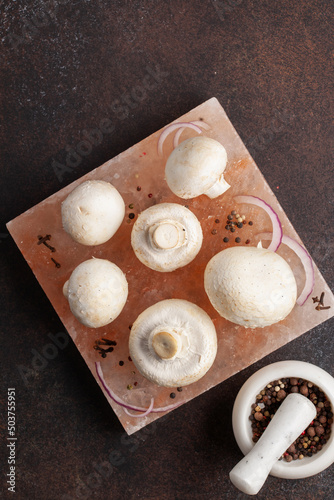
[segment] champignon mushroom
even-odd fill
[[[249,247],[230,247],[215,255],[208,263],[205,271],[204,282],[205,290],[213,306],[222,317],[234,323],[252,328],[268,326],[284,319],[291,311],[295,305],[297,294],[297,286],[292,270],[286,261],[276,253],[263,248]]]
[[[223,174],[227,161],[227,156],[225,148],[216,140],[202,136],[186,139],[177,147],[173,151],[168,158],[165,169],[166,180],[169,187],[173,193],[182,198],[188,199],[204,194],[212,199],[224,193],[230,186],[224,179]]]
[[[184,266],[193,260],[201,248],[203,237],[201,226],[195,215],[188,209],[178,204],[170,203],[161,203],[148,208],[139,215],[133,227],[131,237],[131,243],[134,251],[138,259],[145,265],[154,270],[162,272],[168,272]]]
[[[114,186],[107,182],[100,180],[93,180],[82,183],[71,192],[63,202],[61,209],[63,226],[66,232],[78,243],[89,246],[99,245],[109,240],[115,233],[121,224],[125,214],[125,205],[121,196]]]
[[[126,302],[128,293],[128,284],[125,276],[119,267],[107,260],[102,259],[92,258],[78,265],[72,273],[69,279],[63,286],[63,292],[69,303],[70,308],[75,317],[84,325],[93,328],[104,326],[115,320],[122,310]]]
[[[202,309],[189,301],[178,299],[167,299],[154,304],[141,313],[132,325],[129,341],[130,355],[139,372],[153,383],[166,387],[181,387],[195,382],[205,375],[212,365],[217,354],[217,340],[215,327],[207,313]]]

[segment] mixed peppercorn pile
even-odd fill
[[[317,415],[315,420],[311,422],[309,426],[286,451],[281,458],[288,462],[306,457],[311,457],[323,448],[327,442],[331,434],[331,429],[333,422],[333,413],[330,402],[324,392],[317,386],[310,382],[303,379],[291,378],[284,378],[270,382],[256,397],[256,402],[251,406],[252,410],[249,418],[252,422],[253,442],[257,442],[274,416],[280,405],[289,393],[300,393],[309,399],[316,407]]]

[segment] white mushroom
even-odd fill
[[[119,267],[107,260],[93,258],[78,265],[72,273],[68,281],[64,284],[63,291],[64,295],[68,299],[70,308],[75,317],[83,324],[88,327],[97,328],[106,325],[115,320],[122,310],[126,302],[128,293],[128,284],[125,276]]]
[[[125,214],[125,205],[121,196],[114,186],[107,182],[100,180],[92,180],[83,183],[73,190],[63,202],[61,209],[63,226],[66,232],[77,242],[88,246],[99,245],[109,240],[115,233],[121,224]]]
[[[217,354],[217,339],[215,327],[207,313],[196,305],[188,301],[179,299],[168,299],[156,303],[141,313],[133,324],[130,335],[129,344],[130,355],[139,372],[153,383],[166,387],[181,387],[195,382],[205,375],[212,365]]]
[[[268,326],[284,319],[294,307],[297,295],[297,286],[292,270],[286,261],[276,253],[263,248],[247,247],[230,247],[215,255],[208,263],[205,271],[204,284],[206,292],[213,306],[222,317],[234,323],[252,328]]]
[[[161,203],[148,208],[139,215],[133,227],[131,237],[131,243],[134,251],[138,259],[145,265],[154,270],[162,272],[168,272],[184,266],[193,260],[199,251],[202,245],[203,235],[200,223],[193,213],[182,205],[171,203]]]
[[[223,174],[227,161],[227,156],[225,148],[216,140],[202,136],[186,139],[177,147],[173,151],[168,158],[165,169],[166,180],[169,187],[173,193],[182,198],[188,199],[204,194],[211,198],[214,198],[224,193],[230,186],[224,179]]]

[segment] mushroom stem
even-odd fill
[[[231,187],[225,180],[222,174],[219,179],[203,194],[207,195],[209,198],[213,199],[219,196],[229,189]]]
[[[162,221],[151,226],[149,231],[153,245],[159,249],[166,250],[175,249],[180,247],[185,244],[186,240],[186,229],[182,224],[177,221],[171,221]]]
[[[155,352],[161,359],[171,359],[175,357],[179,350],[179,345],[178,341],[175,336],[170,333],[165,331],[161,331],[154,334],[152,340],[152,345]]]

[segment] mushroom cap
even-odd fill
[[[134,251],[138,259],[145,265],[154,270],[162,272],[169,272],[186,265],[192,261],[198,253],[201,247],[203,239],[202,229],[200,223],[195,215],[188,209],[181,205],[173,203],[162,203],[150,207],[141,213],[138,217],[133,227],[131,235],[131,243]]]
[[[93,180],[84,182],[74,189],[63,202],[61,209],[63,226],[66,232],[78,243],[89,246],[99,245],[109,240],[115,233],[121,224],[125,214],[125,204],[121,196],[114,186],[107,182],[100,180]]]
[[[268,326],[284,319],[294,307],[297,296],[297,286],[292,270],[286,261],[276,253],[263,248],[249,247],[230,247],[215,255],[208,263],[205,271],[204,282],[205,290],[213,306],[222,317],[234,323],[252,328]]]
[[[222,175],[225,169],[227,161],[227,154],[225,148],[216,140],[203,136],[198,136],[184,141],[177,147],[173,151],[167,160],[165,170],[166,180],[169,187],[173,193],[182,198],[193,198],[206,193],[211,197],[217,197],[221,192],[212,196],[207,192],[217,183],[223,180]],[[229,186],[226,182],[226,187],[221,191],[224,192]]]
[[[69,302],[70,309],[75,317],[84,325],[92,328],[96,328],[104,326],[115,320],[122,310],[126,302],[128,293],[128,286],[126,278],[124,274],[119,267],[107,260],[101,259],[93,258],[83,262],[76,267],[72,273],[69,279],[64,285],[63,292]]]
[[[205,311],[196,305],[188,301],[179,299],[168,299],[159,302],[149,307],[140,314],[133,324],[130,332],[129,345],[130,355],[139,372],[150,381],[163,387],[178,387],[187,385],[197,381],[209,370],[215,359],[217,351],[217,339],[216,332],[213,322]],[[172,337],[176,342],[170,341]]]

